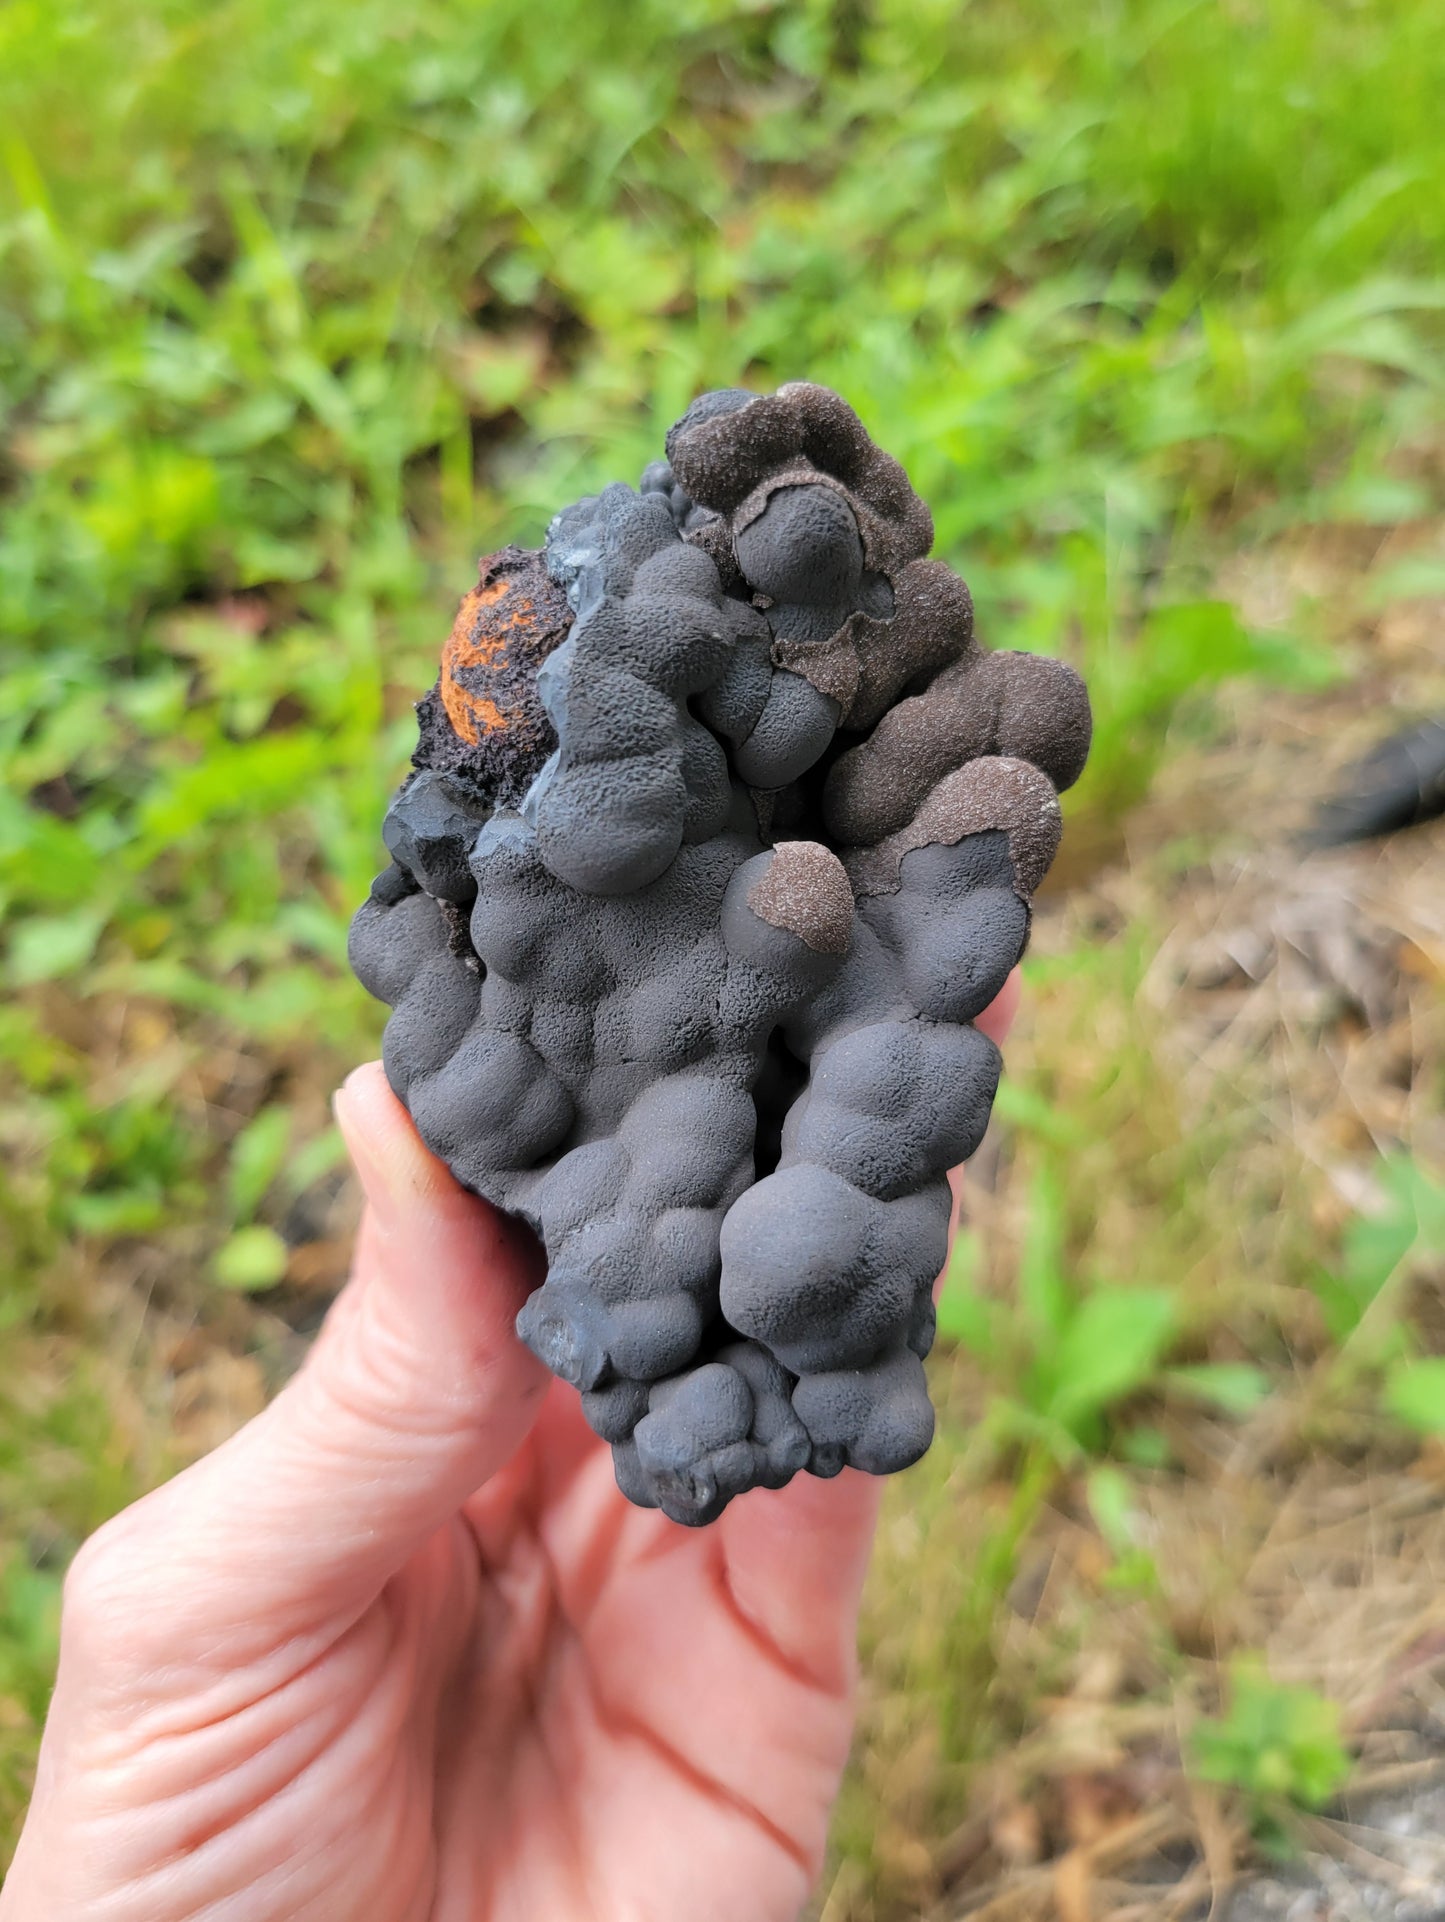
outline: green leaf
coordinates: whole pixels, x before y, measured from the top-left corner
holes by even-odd
[[[1113,1441],[1120,1458],[1135,1466],[1152,1470],[1168,1468],[1175,1460],[1174,1449],[1167,1435],[1156,1424],[1140,1423],[1131,1425]]]
[[[1140,1540],[1141,1529],[1128,1477],[1110,1463],[1093,1469],[1086,1484],[1088,1502],[1101,1535],[1114,1561],[1105,1581],[1111,1589],[1141,1592],[1158,1591],[1159,1579],[1155,1560]]]
[[[1310,1689],[1273,1683],[1259,1656],[1237,1657],[1231,1667],[1230,1704],[1224,1717],[1204,1721],[1195,1728],[1190,1745],[1198,1772],[1204,1780],[1237,1787],[1254,1799],[1283,1799],[1312,1810],[1323,1806],[1344,1786],[1352,1764],[1341,1738],[1338,1706]]]
[[[93,955],[106,919],[105,911],[88,905],[67,915],[39,917],[19,923],[11,940],[7,967],[13,985],[27,986],[68,975],[84,967]]]
[[[1430,1256],[1445,1256],[1445,1186],[1410,1156],[1393,1156],[1386,1160],[1385,1181],[1401,1212],[1408,1212],[1414,1221],[1416,1245],[1420,1253]]]
[[[239,1230],[218,1250],[212,1265],[212,1277],[218,1285],[229,1290],[245,1293],[262,1291],[276,1285],[284,1275],[288,1259],[287,1245],[274,1230],[264,1225],[250,1225]]]
[[[48,1704],[58,1650],[61,1594],[61,1577],[55,1572],[33,1568],[16,1553],[0,1564],[0,1699],[10,1696],[23,1703],[38,1729]]]
[[[994,1107],[994,1115],[1037,1137],[1050,1146],[1067,1150],[1078,1148],[1089,1140],[1088,1128],[1062,1111],[1041,1093],[1020,1080],[1006,1075],[999,1084]]]
[[[1370,577],[1369,588],[1362,604],[1371,611],[1380,611],[1399,601],[1414,598],[1437,598],[1445,594],[1445,555],[1426,554],[1411,556],[1375,571]]]
[[[135,1188],[106,1189],[96,1193],[83,1193],[71,1197],[66,1206],[66,1215],[81,1234],[112,1237],[144,1234],[155,1229],[166,1217],[165,1196],[154,1187],[140,1186]]]
[[[270,1106],[260,1110],[239,1134],[231,1146],[228,1171],[228,1187],[232,1217],[238,1225],[248,1222],[285,1162],[292,1132],[292,1118],[289,1110],[280,1106]]]
[[[1073,1431],[1087,1417],[1099,1413],[1151,1384],[1176,1329],[1179,1316],[1173,1295],[1162,1289],[1103,1287],[1088,1295],[1064,1330],[1051,1358],[1050,1372],[1056,1384],[1045,1411]]]
[[[1398,1420],[1424,1434],[1445,1436],[1445,1356],[1398,1363],[1388,1376],[1385,1391],[1385,1405]]]
[[[974,1284],[978,1258],[977,1238],[971,1231],[961,1230],[955,1238],[937,1306],[937,1325],[940,1332],[984,1360],[990,1357],[994,1344],[996,1305],[979,1294]]]
[[[1063,1191],[1059,1178],[1050,1166],[1041,1166],[1030,1185],[1026,1206],[1026,1224],[1018,1271],[1019,1303],[1037,1338],[1057,1338],[1066,1326],[1073,1308],[1064,1265],[1065,1220]]]
[[[1246,1416],[1270,1394],[1270,1378],[1262,1369],[1248,1364],[1224,1363],[1206,1363],[1175,1366],[1167,1370],[1164,1377],[1166,1387],[1192,1399],[1213,1405],[1227,1414]]]
[[[1445,1188],[1411,1158],[1400,1154],[1383,1160],[1379,1172],[1385,1200],[1379,1211],[1356,1217],[1345,1233],[1338,1270],[1319,1274],[1314,1283],[1331,1333],[1338,1342],[1350,1337],[1383,1291],[1421,1256],[1432,1257],[1445,1253]]]
[[[281,1173],[283,1192],[291,1198],[297,1197],[314,1183],[347,1161],[347,1149],[338,1127],[330,1126],[309,1140],[301,1144],[287,1157]]]
[[[1102,1538],[1117,1557],[1137,1547],[1134,1504],[1128,1477],[1115,1466],[1107,1464],[1094,1468],[1088,1476],[1086,1486],[1088,1503]]]

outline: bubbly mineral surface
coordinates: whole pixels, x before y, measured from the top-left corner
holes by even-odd
[[[485,560],[445,645],[438,684],[419,705],[420,746],[382,827],[392,859],[352,924],[351,961],[366,987],[393,1008],[383,1044],[387,1074],[427,1142],[466,1186],[529,1222],[545,1244],[549,1272],[518,1318],[522,1337],[581,1397],[628,1497],[688,1524],[710,1522],[736,1494],[851,1465],[881,1475],[916,1461],[933,1435],[924,1369],[951,1207],[946,1172],[979,1145],[999,1075],[998,1051],[973,1025],[1025,948],[1032,894],[1057,849],[1060,791],[1082,771],[1091,729],[1083,683],[1062,663],[978,647],[967,587],[929,552],[930,512],[841,398],[816,384],[791,383],[769,397],[726,389],[695,401],[635,490],[619,483],[558,513],[541,553],[510,548]]]

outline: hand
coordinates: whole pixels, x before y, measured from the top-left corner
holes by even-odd
[[[336,1108],[368,1199],[353,1273],[304,1367],[264,1413],[213,1454],[109,1523],[81,1550],[66,1586],[59,1674],[29,1818],[0,1900],[0,1922],[511,1922],[788,1922],[815,1879],[851,1734],[855,1620],[880,1487],[859,1473],[741,1497],[712,1528],[691,1532],[625,1502],[572,1390],[550,1380],[513,1334],[514,1314],[540,1269],[527,1234],[452,1182],[372,1066],[350,1077]],[[980,1025],[1001,1036],[1017,992],[1013,982]]]

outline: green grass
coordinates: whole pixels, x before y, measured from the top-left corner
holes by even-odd
[[[274,1276],[286,1210],[334,1164],[334,1141],[285,1117],[377,1042],[379,1015],[344,971],[344,927],[379,858],[379,807],[411,744],[411,711],[477,552],[539,534],[556,505],[608,477],[634,475],[699,387],[809,375],[842,388],[935,506],[939,548],[971,581],[987,640],[1065,653],[1090,677],[1100,725],[1094,763],[1070,806],[1076,847],[1110,845],[1172,742],[1208,736],[1211,689],[1234,676],[1309,688],[1341,670],[1326,610],[1259,633],[1218,592],[1222,557],[1300,526],[1390,525],[1439,513],[1445,282],[1445,41],[1432,0],[1109,0],[1068,9],[1033,0],[623,4],[346,0],[14,0],[0,12],[0,892],[8,1008],[0,1017],[0,1223],[14,1250],[0,1289],[0,1501],[11,1546],[0,1577],[0,1696],[22,1704],[17,1736],[0,1717],[0,1837],[18,1805],[47,1655],[43,1570],[166,1460],[143,1420],[117,1411],[113,1298],[95,1280],[210,1309],[195,1275],[246,1288]],[[1150,1081],[1125,1024],[1120,1055],[1079,1098],[1089,1153],[1038,1150],[1059,1193],[1032,1350],[1000,1364],[1000,1402],[1058,1425],[1058,1349],[1096,1285],[1176,1287],[1171,1251],[1228,1266],[1189,1142],[1137,1144],[1113,1090]],[[1083,1219],[1100,1191],[1157,1227],[1160,1266],[1134,1275],[1078,1271]],[[1047,1065],[1019,1085],[1019,1135],[1060,1101],[1057,1070]],[[1062,1424],[1075,1446],[1105,1445],[1114,1389]]]

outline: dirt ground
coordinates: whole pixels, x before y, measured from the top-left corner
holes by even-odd
[[[994,1689],[1015,1690],[1027,1718],[1016,1743],[973,1768],[961,1819],[940,1845],[911,1853],[905,1822],[894,1830],[894,1906],[879,1905],[841,1874],[821,1912],[824,1921],[912,1913],[934,1922],[1254,1922],[1388,1916],[1415,1922],[1445,1915],[1445,1444],[1384,1435],[1374,1407],[1293,1301],[1278,1305],[1286,1349],[1278,1389],[1244,1422],[1165,1414],[1173,1471],[1137,1475],[1139,1540],[1159,1578],[1131,1598],[1111,1589],[1099,1535],[1074,1483],[1060,1484],[1028,1538],[993,1637]],[[1227,1117],[1253,1117],[1241,1164],[1280,1157],[1280,1184],[1323,1231],[1376,1204],[1379,1156],[1404,1149],[1438,1170],[1445,1156],[1445,820],[1349,848],[1310,851],[1308,825],[1349,764],[1402,721],[1445,712],[1445,602],[1404,602],[1358,627],[1357,672],[1323,695],[1236,699],[1226,734],[1173,760],[1126,841],[1053,898],[1038,926],[1038,951],[1066,955],[1081,939],[1146,919],[1165,930],[1145,973],[1142,999],[1187,1124],[1222,1131],[1223,1154],[1241,1154]],[[1275,1681],[1305,1685],[1336,1701],[1357,1763],[1344,1801],[1289,1823],[1293,1863],[1276,1874],[1252,1840],[1238,1802],[1190,1780],[1180,1764],[1191,1722],[1218,1700],[1221,1665],[1239,1648],[1261,1651]],[[1343,571],[1380,564],[1379,552],[1321,557],[1306,546],[1230,583],[1249,617],[1264,621],[1302,589],[1323,596]],[[1007,1231],[1010,1173],[986,1144],[975,1170],[974,1218],[984,1234]],[[1420,1281],[1408,1310],[1436,1353],[1445,1337],[1445,1276]],[[1248,1355],[1253,1323],[1244,1320],[1237,1354]]]

